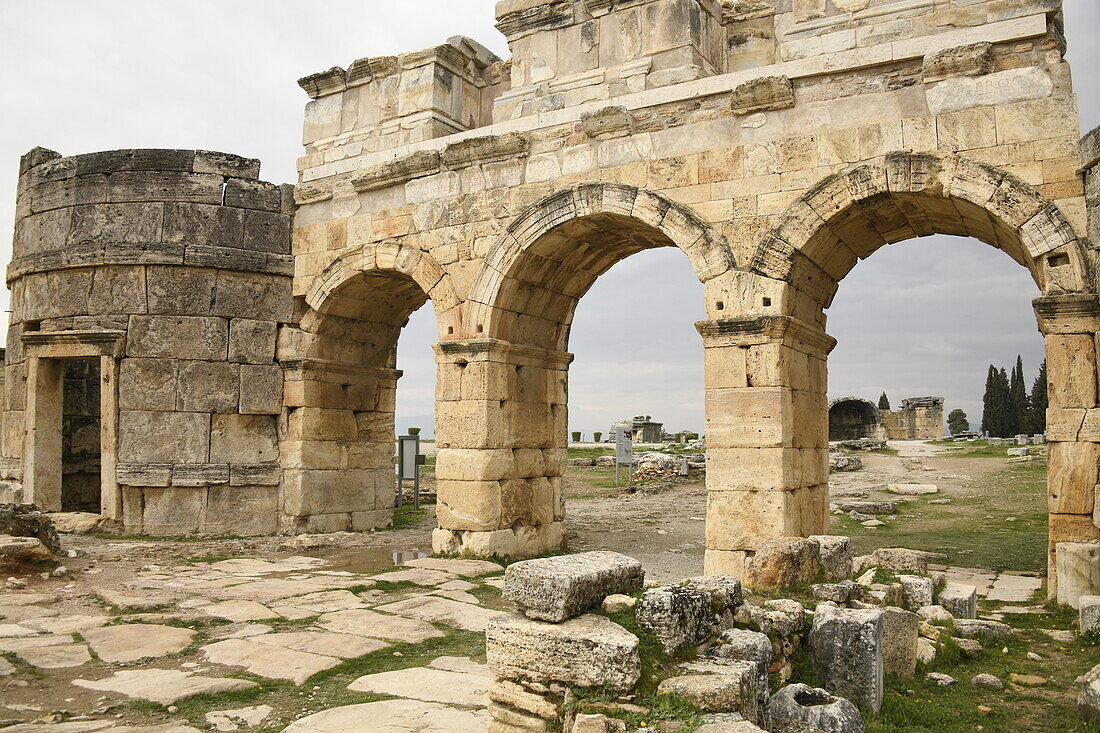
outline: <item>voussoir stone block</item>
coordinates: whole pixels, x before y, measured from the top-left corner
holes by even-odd
[[[495,617],[489,620],[486,635],[487,666],[498,679],[521,679],[537,682],[563,682],[585,687],[603,686],[615,692],[626,692],[634,687],[641,674],[638,638],[606,617],[588,614],[556,624],[531,619],[519,612]]]
[[[619,553],[600,551],[523,561],[509,565],[505,574],[504,597],[515,603],[518,609],[530,618],[554,622],[559,622],[580,615],[601,604],[606,596],[616,594],[630,594],[641,590],[644,582],[644,571],[639,561]]]

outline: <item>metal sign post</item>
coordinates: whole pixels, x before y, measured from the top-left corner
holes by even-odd
[[[631,429],[627,427],[616,428],[615,438],[616,444],[615,462],[616,470],[616,487],[620,487],[620,465],[625,465],[632,468],[633,462],[633,437]],[[628,474],[628,485],[630,482]]]
[[[414,483],[413,501],[415,510],[420,508],[420,466],[425,463],[425,457],[420,452],[420,435],[405,435],[398,438],[397,495],[396,506],[400,509],[403,505],[403,481],[411,479]]]

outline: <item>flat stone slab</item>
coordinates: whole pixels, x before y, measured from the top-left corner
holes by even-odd
[[[63,645],[73,643],[73,638],[71,634],[69,635],[41,635],[25,637],[17,637],[4,639],[0,639],[0,652],[16,652],[23,649],[39,647]]]
[[[522,561],[509,565],[505,573],[504,597],[515,603],[519,611],[531,618],[557,623],[582,614],[599,605],[607,595],[630,594],[641,590],[644,583],[644,571],[639,561],[617,552],[597,551],[570,555]]]
[[[202,607],[202,612],[208,615],[226,619],[233,622],[243,622],[267,620],[279,618],[280,614],[257,601],[245,600],[231,600]]]
[[[13,605],[11,606],[0,606],[0,618],[6,622],[17,624],[28,619],[55,617],[60,615],[58,610],[54,608],[31,605]]]
[[[177,670],[150,669],[146,670],[122,670],[107,678],[99,680],[75,679],[73,685],[103,692],[111,692],[138,699],[148,700],[166,705],[203,693],[216,693],[257,687],[257,683],[239,679],[208,677]]]
[[[90,720],[88,721],[71,721],[63,723],[25,723],[3,728],[6,733],[89,733],[102,730],[117,730],[114,720]]]
[[[54,595],[45,593],[29,592],[6,592],[0,595],[0,606],[18,606],[38,604],[49,604],[54,603],[59,599]]]
[[[6,659],[0,657],[0,676],[9,676],[15,672],[15,667]]]
[[[889,484],[886,488],[886,492],[898,495],[906,495],[910,496],[934,494],[938,493],[938,486],[933,484]]]
[[[328,561],[318,558],[298,556],[276,561],[272,561],[252,558],[235,558],[211,563],[210,568],[225,573],[250,576],[301,571],[326,566]]]
[[[87,630],[104,626],[112,620],[110,616],[74,615],[51,618],[29,620],[23,625],[45,632],[57,634],[83,633]]]
[[[55,669],[79,667],[93,660],[85,644],[70,643],[65,645],[31,647],[14,652],[18,657],[29,664],[42,669]]]
[[[633,688],[641,674],[638,637],[606,617],[589,614],[557,624],[533,620],[520,613],[501,615],[491,621],[487,629],[486,648],[488,667],[496,677],[506,679],[523,678],[541,682],[560,681],[583,687],[605,686],[610,690],[622,692]]]
[[[219,731],[236,731],[243,727],[249,729],[257,728],[275,710],[269,705],[259,705],[244,708],[216,711],[204,714],[206,721]]]
[[[192,638],[196,632],[188,629],[150,624],[123,624],[116,626],[111,626],[89,629],[82,634],[102,661],[110,663],[123,663],[151,657],[160,657],[181,651],[191,644]]]
[[[387,700],[330,709],[302,718],[283,729],[283,733],[346,733],[350,731],[364,730],[364,721],[370,721],[371,733],[460,733],[484,733],[491,719],[487,712],[462,710],[435,703],[412,700]]]
[[[337,657],[310,653],[275,645],[261,643],[257,640],[260,636],[246,639],[232,639],[216,642],[201,648],[204,658],[213,663],[245,668],[250,673],[272,679],[287,679],[300,686],[312,675],[340,664],[343,660]]]
[[[485,707],[488,703],[488,690],[494,678],[485,670],[483,674],[472,674],[422,667],[404,669],[368,675],[358,678],[347,687],[352,691],[387,695],[424,701],[454,704],[472,707]]]
[[[432,558],[428,557],[412,560],[404,563],[405,566],[437,570],[465,577],[477,577],[502,571],[503,567],[491,561],[454,558]]]
[[[31,636],[41,632],[38,630],[15,624],[0,624],[0,638],[5,638]]]
[[[390,646],[388,643],[375,639],[350,634],[305,631],[299,632],[274,633],[250,638],[257,643],[266,644],[304,652],[347,659],[359,657]]]
[[[357,635],[372,638],[417,643],[433,638],[442,637],[444,633],[430,624],[420,620],[386,615],[368,610],[351,610],[322,615],[318,621],[319,626],[330,631]]]
[[[190,589],[201,595],[222,600],[248,600],[267,603],[316,592],[345,588],[353,586],[369,586],[373,584],[372,580],[340,577],[310,577],[297,579],[293,578],[278,578],[241,582],[226,585],[214,582],[196,586]]]
[[[380,606],[376,609],[378,610],[424,621],[440,623],[470,631],[484,632],[490,619],[506,614],[506,612],[488,609],[436,596],[423,596]]]
[[[424,586],[437,586],[453,580],[455,576],[449,573],[436,570],[420,568],[413,568],[405,570],[400,570],[382,573],[371,576],[373,580],[393,583],[406,582]]]
[[[318,614],[366,608],[366,604],[354,594],[346,590],[333,590],[331,591],[323,591],[286,599],[285,603],[296,608],[305,609]]]
[[[123,613],[134,613],[148,611],[167,605],[172,602],[172,598],[166,595],[156,594],[137,594],[126,592],[111,588],[97,588],[95,594],[105,602],[117,608]]]

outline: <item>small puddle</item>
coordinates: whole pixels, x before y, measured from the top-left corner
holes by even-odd
[[[328,571],[343,571],[355,573],[364,573],[404,564],[406,562],[428,556],[428,553],[416,551],[396,551],[385,548],[374,548],[369,547],[347,549],[329,553],[302,553],[307,556],[320,558],[326,560],[328,565],[317,569]]]

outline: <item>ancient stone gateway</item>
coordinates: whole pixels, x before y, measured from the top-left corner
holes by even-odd
[[[295,200],[292,236],[293,278],[283,291],[294,305],[250,316],[202,305],[202,318],[225,319],[231,342],[234,317],[279,324],[276,357],[283,374],[277,491],[263,491],[265,524],[291,531],[354,529],[385,524],[391,513],[395,345],[407,315],[430,300],[437,322],[438,551],[528,556],[560,547],[565,518],[560,479],[565,458],[569,329],[576,304],[603,271],[644,248],[681,249],[703,284],[707,319],[696,325],[704,341],[708,454],[707,572],[739,573],[758,544],[775,537],[827,532],[827,357],[835,342],[826,332],[826,309],[850,268],[885,245],[936,233],[973,236],[1027,266],[1043,295],[1035,303],[1050,366],[1050,542],[1100,537],[1093,496],[1100,462],[1096,351],[1100,314],[1092,278],[1098,226],[1100,135],[1079,143],[1078,116],[1064,53],[1059,0],[885,2],[877,0],[505,0],[496,8],[513,56],[507,63],[465,37],[397,57],[365,58],[300,80],[309,95]],[[113,183],[125,169],[107,173],[106,194],[41,177],[53,167],[31,156],[21,191],[19,232],[36,242],[117,241],[103,227],[79,236],[47,218],[51,196],[73,208],[114,204]],[[24,427],[45,415],[26,401],[48,373],[28,366],[62,351],[14,358],[8,368],[4,452],[9,480],[34,481],[36,443]],[[183,248],[181,276],[192,266],[278,278],[289,272],[247,207],[264,197],[242,197],[244,254],[224,264],[203,260],[206,217],[156,241]],[[180,464],[215,465],[210,451],[143,457],[171,477],[159,492],[169,503],[233,493],[234,466],[268,464],[228,455],[229,484],[211,467],[192,474]],[[88,320],[99,300],[74,313],[18,316],[8,342],[18,356],[61,331],[119,331],[120,321]],[[137,358],[190,360],[190,354],[131,354],[135,309],[109,310],[129,315],[126,347],[95,346],[105,370]],[[150,429],[187,415],[244,414],[225,405],[192,405],[178,393]],[[46,279],[107,264],[35,255],[31,271]],[[161,189],[146,188],[136,201],[165,201]],[[129,526],[126,489],[117,513]],[[227,192],[235,174],[218,170]],[[233,370],[244,390],[243,361]]]
[[[828,420],[828,440],[833,441],[858,440],[864,438],[875,440],[885,440],[886,436],[882,411],[873,403],[864,399],[853,397],[846,397],[833,400],[829,403]]]

